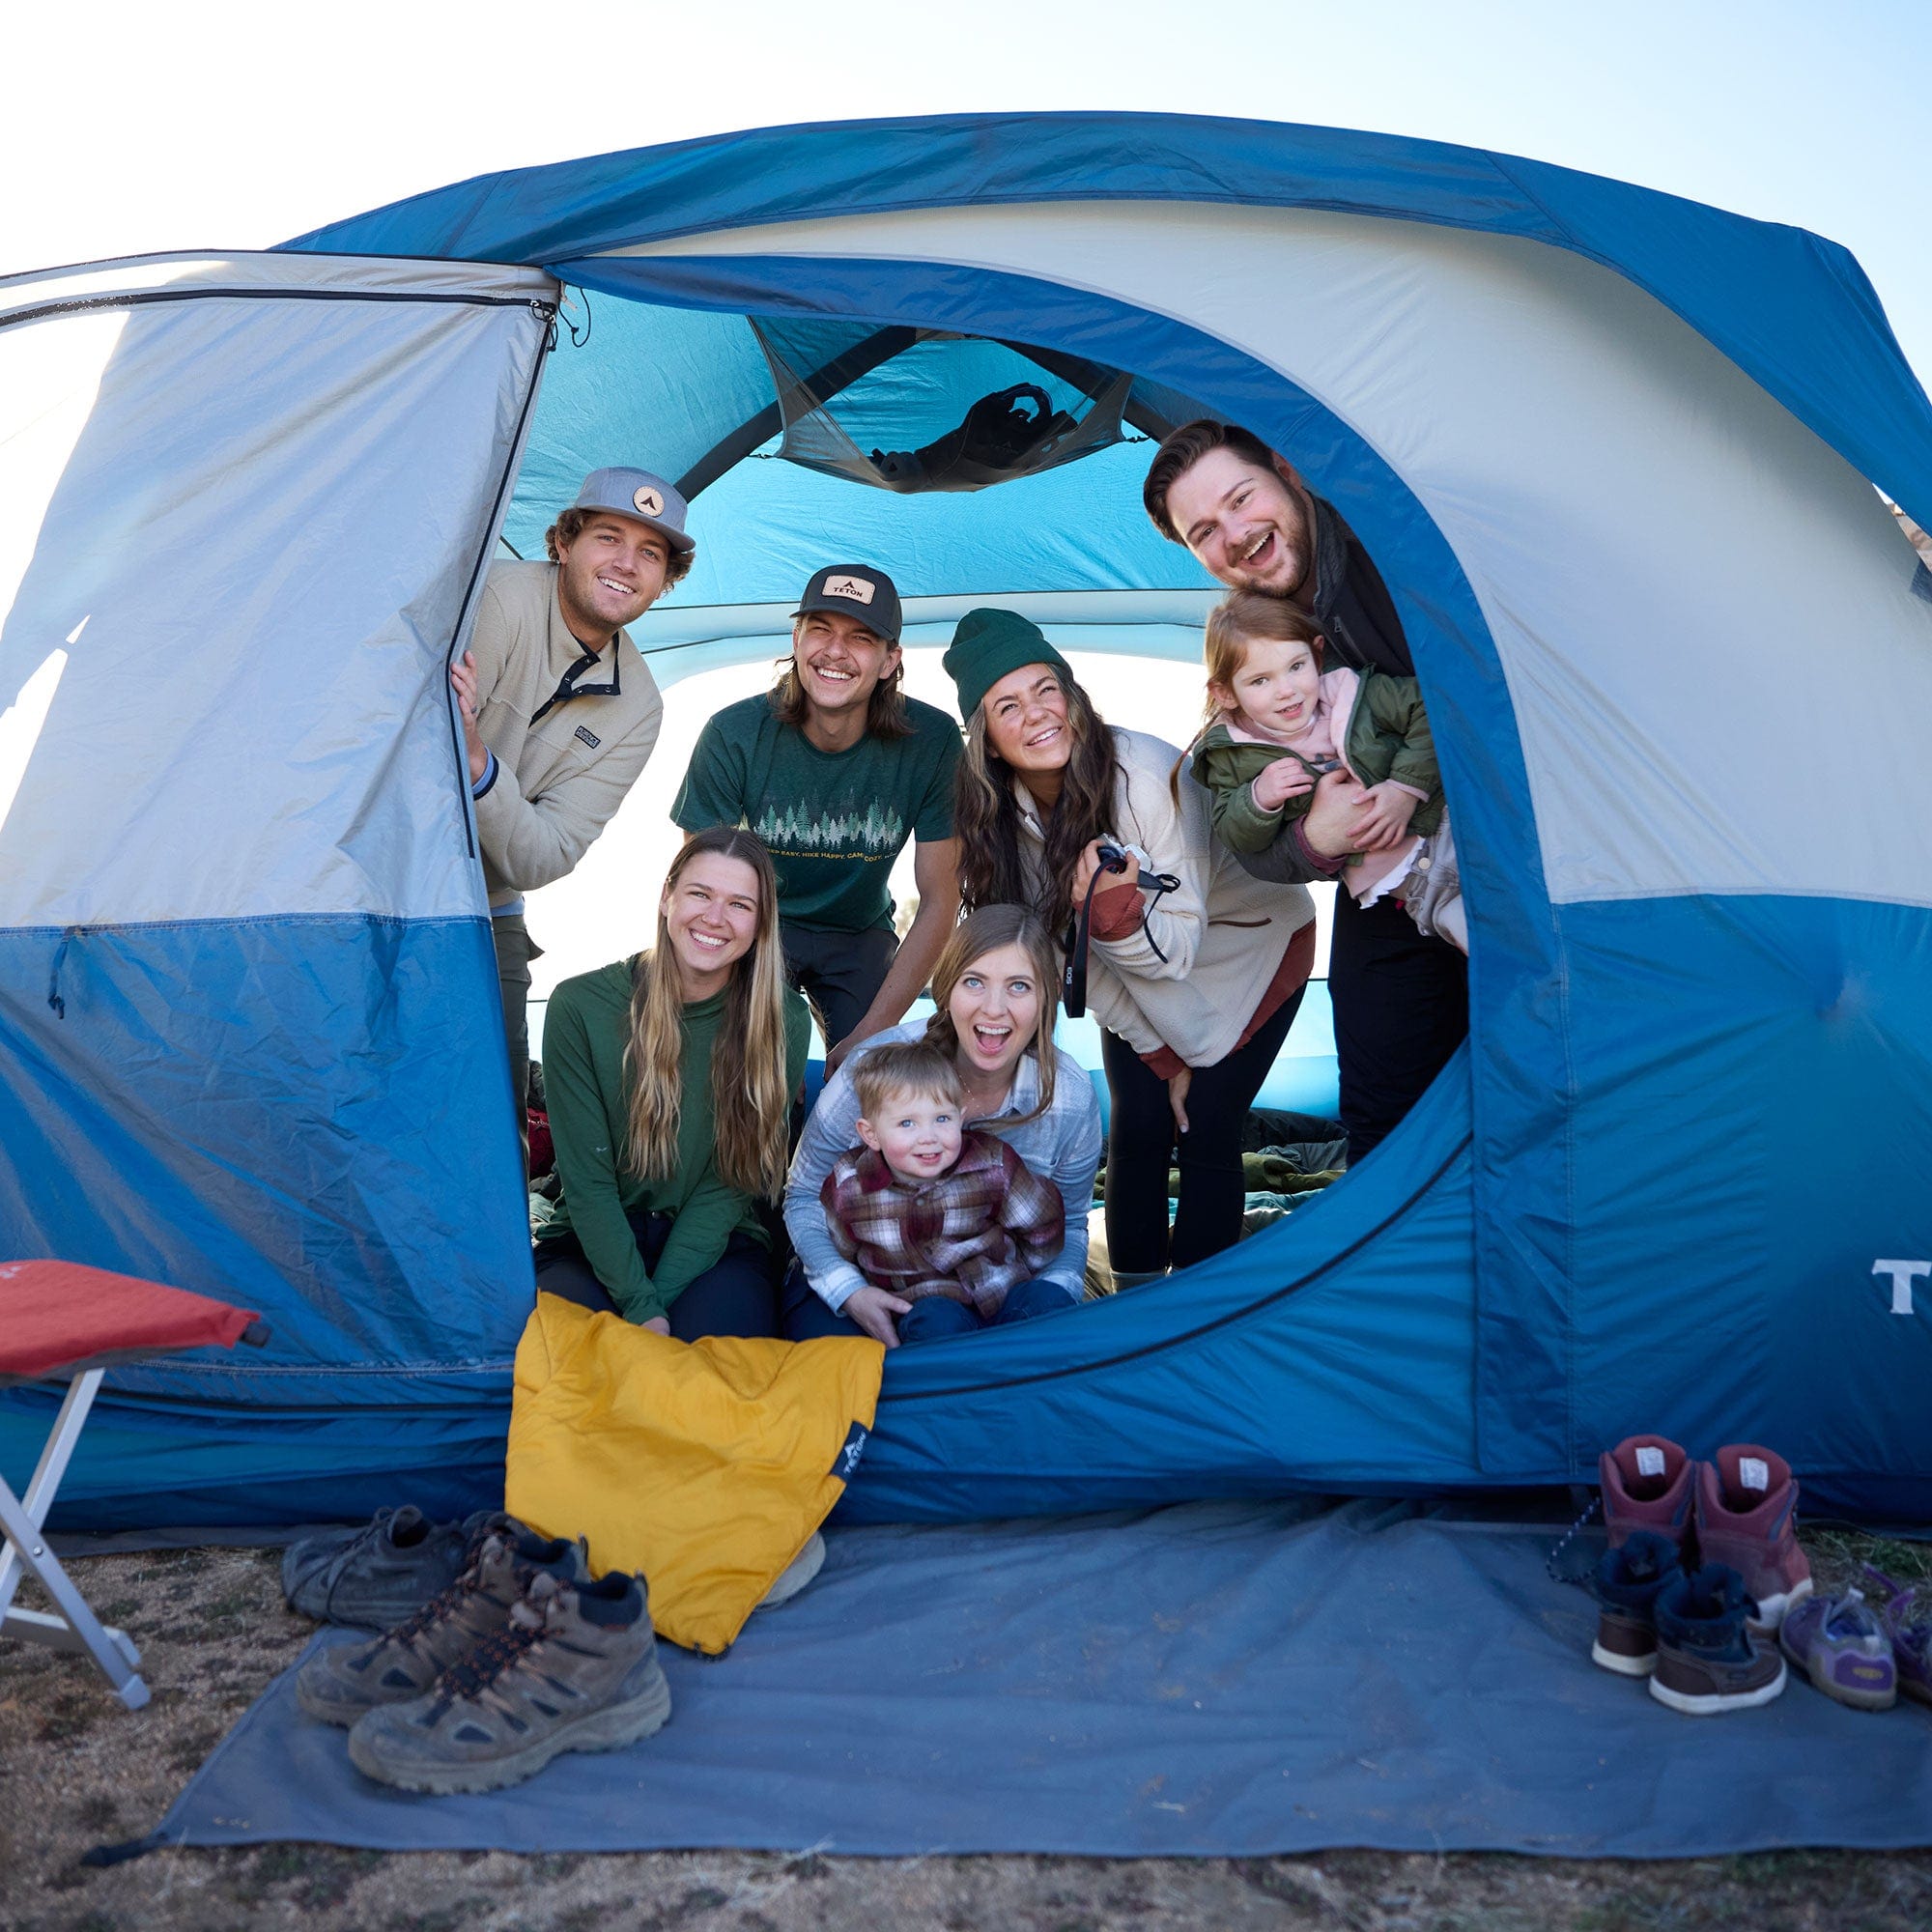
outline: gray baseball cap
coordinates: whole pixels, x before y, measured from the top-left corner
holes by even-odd
[[[598,469],[587,475],[572,507],[587,511],[603,511],[644,523],[661,533],[678,554],[689,555],[695,552],[695,542],[684,530],[689,506],[679,492],[665,479],[640,469],[617,467]]]

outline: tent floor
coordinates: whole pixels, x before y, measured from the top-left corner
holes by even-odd
[[[878,1855],[1003,1851],[1124,1856],[1259,1854],[1340,1846],[1653,1858],[1808,1845],[1896,1847],[1921,1843],[1932,1804],[1931,1713],[1908,1705],[1880,1716],[1854,1715],[1795,1681],[1773,1706],[1714,1720],[1684,1719],[1587,1661],[1595,1612],[1584,1594],[1547,1577],[1549,1529],[1474,1520],[1406,1505],[1357,1501],[1337,1507],[1205,1503],[1130,1516],[947,1527],[870,1527],[833,1532],[821,1578],[790,1605],[756,1618],[727,1659],[709,1662],[665,1648],[675,1716],[657,1737],[616,1755],[565,1757],[520,1790],[433,1801],[383,1790],[349,1766],[341,1733],[300,1716],[289,1673],[276,1680],[185,1790],[155,1836],[204,1847],[294,1839],[370,1848],[567,1852],[728,1846]]]

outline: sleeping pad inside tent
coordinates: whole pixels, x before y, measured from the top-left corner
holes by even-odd
[[[1401,1129],[1335,1187],[1188,1273],[1021,1326],[894,1354],[848,1518],[950,1520],[1301,1491],[1425,1492],[1574,1482],[1626,1433],[1776,1443],[1828,1508],[1931,1516],[1932,1021],[1927,1009],[1932,584],[1879,493],[1932,522],[1932,412],[1852,258],[1820,239],[1543,164],[1385,136],[1176,117],[1052,114],[771,129],[485,178],[355,218],[263,255],[149,258],[0,281],[0,1217],[6,1247],[162,1279],[261,1310],[273,1333],[262,1357],[116,1370],[61,1495],[69,1527],[352,1519],[403,1494],[446,1515],[497,1497],[513,1352],[533,1287],[490,940],[446,680],[492,556],[527,554],[589,469],[644,463],[690,493],[697,567],[634,629],[673,709],[692,673],[779,655],[799,583],[831,555],[878,558],[906,595],[910,650],[938,646],[975,605],[1017,608],[1065,651],[1196,663],[1210,582],[1140,507],[1150,440],[1199,413],[1244,424],[1288,458],[1373,554],[1400,611],[1434,719],[1472,919],[1469,1038]],[[27,1388],[0,1401],[0,1467],[22,1480],[60,1392]],[[1318,1002],[1265,1099],[1323,1107]],[[1858,782],[1794,783],[1793,723],[1807,746],[1853,752]]]

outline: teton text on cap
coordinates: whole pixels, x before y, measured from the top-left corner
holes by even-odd
[[[828,579],[821,594],[867,605],[873,601],[876,586],[872,582],[859,577],[849,575]]]
[[[662,515],[664,506],[663,497],[657,490],[644,486],[638,489],[634,494],[634,504],[640,513],[650,518]]]

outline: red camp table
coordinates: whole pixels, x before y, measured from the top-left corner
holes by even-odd
[[[254,1313],[194,1293],[84,1265],[43,1260],[0,1264],[0,1384],[68,1378],[69,1390],[22,1499],[0,1476],[0,1634],[92,1657],[130,1711],[146,1705],[151,1693],[138,1674],[139,1651],[123,1632],[101,1626],[40,1534],[107,1367],[189,1349],[265,1342],[268,1331]],[[33,1576],[57,1606],[53,1615],[13,1607],[22,1573]]]

